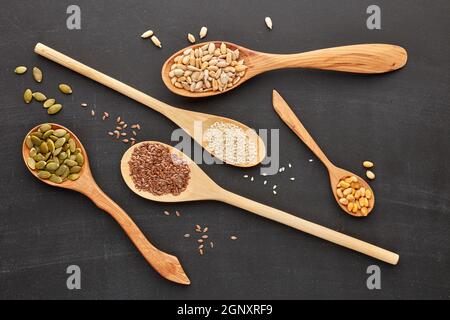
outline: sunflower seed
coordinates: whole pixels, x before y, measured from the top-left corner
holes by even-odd
[[[265,19],[265,23],[267,27],[271,30],[272,30],[273,26],[272,19],[270,17],[266,17]]]
[[[162,45],[159,39],[154,35],[152,37],[151,35],[151,40],[155,46],[159,47],[160,49],[162,46]]]
[[[141,36],[141,38],[145,39],[150,37],[153,36],[154,32],[152,30],[148,30],[144,32]]]
[[[206,37],[208,30],[204,25],[200,30],[199,35],[201,39],[205,37]]]
[[[188,33],[187,37],[189,42],[194,43],[195,43],[196,39],[195,39],[194,35],[193,35],[190,33]]]

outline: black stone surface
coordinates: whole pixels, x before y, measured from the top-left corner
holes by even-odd
[[[325,298],[390,299],[427,298],[448,299],[450,295],[450,165],[449,93],[450,86],[449,1],[376,1],[382,11],[382,30],[371,31],[366,28],[366,9],[372,1],[106,1],[75,1],[81,7],[82,29],[73,31],[66,29],[66,9],[73,1],[5,1],[0,12],[0,76],[2,161],[0,168],[0,298],[7,299],[102,299],[282,299]],[[213,202],[166,204],[149,202],[133,194],[122,181],[118,164],[126,146],[107,137],[115,117],[120,116],[128,122],[142,124],[139,140],[157,140],[174,145],[169,139],[176,126],[160,115],[125,97],[33,53],[36,42],[42,42],[172,105],[231,117],[258,129],[280,129],[280,165],[292,163],[293,168],[268,179],[270,185],[277,184],[278,195],[273,197],[270,186],[264,186],[258,167],[246,170],[223,165],[201,167],[221,185],[237,193],[395,251],[401,255],[399,266],[390,266],[224,204]],[[186,33],[197,34],[203,24],[209,27],[208,40],[223,39],[260,51],[290,53],[348,44],[379,42],[399,44],[409,51],[409,63],[403,70],[386,75],[368,76],[308,70],[282,70],[261,75],[230,93],[209,99],[191,100],[173,95],[164,86],[160,77],[161,64],[174,52],[187,45]],[[72,129],[82,140],[89,154],[93,172],[100,186],[125,209],[158,247],[179,257],[193,284],[188,287],[178,286],[163,279],[148,265],[115,222],[80,194],[47,186],[30,175],[21,160],[21,145],[24,135],[32,126],[49,121],[55,121]],[[360,220],[344,214],[331,197],[326,170],[276,115],[271,104],[271,89],[277,89],[284,96],[325,151],[336,164],[362,175],[361,161],[368,159],[375,161],[377,178],[372,184],[377,196],[377,207],[370,217]],[[55,97],[66,106],[60,114],[50,118],[38,103],[24,105],[21,93],[29,87]],[[182,238],[185,233],[192,233],[195,224],[209,227],[209,235],[216,247],[204,256],[197,255],[195,240]],[[82,290],[66,289],[66,268],[70,265],[79,265],[82,273]],[[43,84],[34,83],[30,72],[20,77],[13,74],[15,65],[40,66],[44,73]],[[374,263],[381,268],[381,290],[368,290],[366,268]],[[164,45],[160,50],[138,36],[149,28],[154,29]],[[60,82],[72,84],[74,94],[63,97],[56,89]],[[268,31],[264,24],[264,16],[272,16],[274,30]],[[181,211],[182,217],[164,216],[163,210]],[[111,120],[103,122],[100,115],[109,111]],[[243,178],[244,173],[255,177],[253,184]],[[81,101],[90,104],[86,110],[80,107]],[[238,241],[229,240],[230,235],[238,235]],[[92,108],[97,114],[94,118],[89,115]]]

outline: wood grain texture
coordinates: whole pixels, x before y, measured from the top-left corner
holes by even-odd
[[[201,43],[189,46],[178,51],[168,58],[162,67],[161,74],[163,81],[169,90],[179,95],[194,98],[212,96],[224,93],[233,90],[248,80],[262,73],[278,69],[289,68],[299,68],[316,69],[367,74],[377,74],[395,71],[405,66],[407,62],[407,53],[405,49],[397,45],[385,44],[361,44],[344,46],[329,48],[294,54],[272,54],[255,51],[233,43],[224,41],[208,41],[216,43],[216,47],[223,42],[232,50],[238,49],[240,53],[239,59],[243,59],[245,64],[248,68],[245,74],[237,84],[223,91],[191,92],[187,90],[175,87],[171,82],[169,73],[174,62],[174,58],[180,55],[189,48],[194,49],[201,47],[207,43]]]
[[[319,225],[297,217],[293,215],[246,198],[235,194],[224,189],[218,185],[188,157],[177,149],[163,143],[155,141],[145,141],[129,148],[124,154],[121,161],[121,170],[122,176],[125,182],[130,189],[141,197],[154,201],[165,202],[178,202],[204,200],[214,200],[224,202],[251,212],[266,218],[280,223],[309,234],[336,244],[364,254],[393,265],[397,265],[399,258],[398,254],[386,250]],[[148,192],[138,190],[135,186],[130,175],[129,162],[134,149],[139,146],[148,143],[157,143],[165,146],[169,148],[171,153],[176,155],[187,163],[190,169],[190,179],[186,190],[176,196],[169,194],[158,196]]]
[[[59,184],[55,183],[51,181],[38,178],[36,170],[31,170],[26,163],[29,156],[29,150],[24,140],[22,144],[22,154],[25,165],[34,176],[42,182],[53,186],[73,190],[84,194],[100,208],[110,214],[122,228],[140,252],[151,266],[163,277],[173,282],[186,285],[190,284],[190,281],[177,258],[158,249],[153,245],[149,241],[125,211],[104,193],[97,184],[94,179],[89,166],[89,159],[86,151],[83,145],[76,135],[67,128],[51,122],[52,129],[57,129],[61,128],[66,130],[76,142],[81,149],[85,159],[85,162],[80,173],[80,178],[74,181],[67,180]],[[35,126],[25,137],[39,128],[39,126]]]
[[[128,85],[77,61],[41,43],[37,43],[34,49],[36,53],[44,57],[108,87],[162,114],[174,122],[194,139],[198,143],[210,153],[226,163],[239,167],[251,167],[260,164],[265,156],[265,144],[255,131],[242,123],[228,118],[209,114],[185,110],[171,106],[148,95]],[[209,147],[207,141],[203,139],[202,132],[216,122],[224,122],[236,125],[242,129],[248,136],[250,141],[253,141],[257,147],[257,154],[253,162],[239,163],[227,162],[226,159],[222,159],[215,154]],[[194,129],[200,125],[200,132]]]
[[[300,120],[295,114],[286,102],[276,90],[273,90],[272,96],[274,109],[280,117],[288,126],[320,160],[324,164],[328,171],[330,180],[330,186],[335,199],[340,208],[348,214],[357,217],[366,217],[359,213],[350,212],[345,205],[343,205],[339,202],[339,198],[337,194],[337,186],[340,180],[347,177],[354,176],[358,178],[359,182],[366,190],[370,190],[373,196],[369,200],[369,208],[366,216],[371,213],[375,205],[375,198],[374,191],[366,181],[356,174],[336,166],[328,158],[303,125]]]

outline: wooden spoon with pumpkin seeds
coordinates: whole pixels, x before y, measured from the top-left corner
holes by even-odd
[[[86,151],[78,138],[68,129],[58,124],[50,123],[35,127],[27,134],[23,142],[22,151],[23,159],[30,172],[41,181],[52,186],[74,190],[83,194],[89,198],[101,209],[109,213],[119,224],[135,245],[147,261],[160,275],[169,280],[178,283],[188,285],[190,281],[183,269],[177,257],[168,254],[158,249],[152,244],[147,239],[138,227],[123,209],[121,208],[102,191],[95,181],[91,172]],[[33,133],[38,132],[44,133],[49,130],[63,130],[69,134],[79,149],[84,158],[81,169],[78,173],[77,179],[73,180],[68,179],[64,181],[54,180],[39,177],[37,170],[33,169],[34,165],[30,159],[30,144],[28,139]],[[43,126],[46,126],[43,130],[39,131]],[[39,142],[36,140],[35,146]]]

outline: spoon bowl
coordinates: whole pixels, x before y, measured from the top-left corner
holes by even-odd
[[[83,145],[76,135],[66,127],[53,123],[49,123],[53,129],[65,129],[75,141],[77,146],[80,148],[84,157],[84,162],[81,169],[79,178],[75,181],[67,180],[59,184],[46,179],[42,179],[37,176],[38,170],[32,170],[27,164],[27,160],[29,156],[29,150],[26,144],[26,138],[33,132],[37,131],[40,125],[34,128],[26,135],[22,145],[22,154],[25,165],[33,176],[47,184],[56,187],[74,190],[83,194],[89,198],[101,209],[109,213],[120,225],[147,261],[160,275],[169,280],[181,284],[190,284],[190,280],[185,273],[177,257],[166,253],[158,249],[148,241],[145,236],[125,211],[121,208],[100,189],[93,177],[89,166],[88,155]]]
[[[211,200],[220,201],[243,209],[261,216],[323,239],[344,247],[348,248],[394,265],[398,263],[399,256],[394,253],[319,225],[300,218],[293,215],[246,198],[226,190],[221,187],[217,184],[193,161],[187,156],[180,151],[173,147],[160,142],[150,141],[144,141],[129,148],[124,154],[121,161],[121,173],[124,180],[127,185],[133,192],[142,197],[149,200],[161,202],[178,202],[202,200]],[[141,191],[137,189],[130,175],[129,162],[134,151],[138,147],[143,144],[158,144],[164,146],[169,149],[170,153],[175,154],[189,166],[190,172],[190,178],[186,190],[175,196],[170,194],[160,195],[155,195],[146,191]]]
[[[385,44],[363,44],[335,47],[294,54],[273,54],[255,51],[230,42],[220,41],[210,41],[192,45],[178,51],[168,58],[162,66],[161,75],[163,81],[169,90],[176,94],[187,97],[196,98],[218,95],[234,89],[255,76],[268,71],[285,68],[306,68],[368,74],[376,74],[394,71],[403,67],[407,62],[407,53],[405,49],[397,45]],[[182,55],[185,50],[190,49],[196,49],[201,47],[208,43],[213,43],[217,46],[223,42],[231,50],[239,49],[239,60],[244,59],[244,64],[248,67],[243,77],[234,85],[221,91],[192,92],[183,88],[178,88],[173,85],[169,76],[175,57]]]

